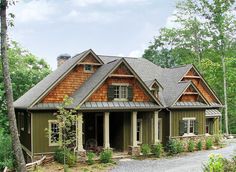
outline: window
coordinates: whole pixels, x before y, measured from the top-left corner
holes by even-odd
[[[152,94],[156,97],[158,97],[159,89],[157,86],[156,88],[152,88],[151,90]]]
[[[191,134],[189,135],[194,134],[194,130],[195,126],[194,127],[196,119],[197,118],[183,118],[184,122],[184,133],[185,135],[188,134],[186,135]]]
[[[21,131],[24,131],[24,113],[22,113],[24,112],[20,113],[20,127]]]
[[[57,121],[51,120],[49,122],[49,146],[58,146],[59,144],[60,138],[60,134],[59,123]]]
[[[206,119],[206,134],[212,134],[211,124],[211,120],[210,119]]]
[[[137,119],[137,139],[138,143],[142,143],[142,119]]]
[[[162,141],[162,118],[159,118],[158,121],[158,140],[161,141]]]
[[[116,85],[118,86],[114,86],[114,98],[115,100],[122,99],[128,99],[128,86],[126,85]]]
[[[27,131],[29,135],[31,132],[31,116],[32,115],[28,114],[27,119]]]
[[[90,65],[86,64],[88,65],[84,65],[84,71],[87,72],[93,72],[93,67],[94,66]]]

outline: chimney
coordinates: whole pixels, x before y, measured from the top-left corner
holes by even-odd
[[[72,57],[68,54],[62,54],[58,56],[57,59],[57,67],[61,66],[64,62],[70,58]]]

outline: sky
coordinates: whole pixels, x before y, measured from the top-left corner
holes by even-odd
[[[9,11],[15,13],[14,27],[9,29],[10,39],[18,42],[24,48],[38,57],[45,59],[46,62],[49,63],[52,69],[56,69],[56,59],[58,55],[67,53],[72,56],[90,48],[97,54],[104,55],[116,55],[123,56],[140,57],[158,32],[159,28],[166,26],[171,23],[171,15],[175,9],[175,0],[21,0],[15,6],[11,6]]]

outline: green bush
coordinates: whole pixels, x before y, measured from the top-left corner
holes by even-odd
[[[54,154],[54,157],[55,161],[60,162],[58,163],[64,164],[64,155],[65,157],[65,164],[66,164],[70,167],[74,166],[76,164],[77,160],[77,156],[72,152],[68,149],[64,149],[66,150],[60,148],[56,150]]]
[[[222,135],[221,134],[218,134],[214,135],[214,144],[218,146],[221,144],[222,139]]]
[[[197,145],[197,149],[200,150],[202,150],[202,141],[200,141],[202,140],[198,141]]]
[[[189,152],[193,152],[195,147],[195,144],[193,140],[190,140],[188,143],[188,150]]]
[[[206,165],[205,164],[203,168],[204,172],[224,172],[224,158],[219,154],[211,154],[209,157],[209,159]]]
[[[180,153],[184,151],[184,147],[182,142],[179,140],[175,139],[171,139],[171,141],[170,139],[167,145],[167,151],[170,155],[174,155]]]
[[[155,156],[159,158],[163,152],[163,147],[161,143],[160,143],[153,145],[151,151]]]
[[[95,154],[96,153],[90,152],[87,153],[87,159],[88,157],[87,161],[88,165],[90,165],[94,164],[94,160]]]
[[[111,162],[112,154],[112,150],[108,149],[104,150],[100,153],[100,162],[103,163],[110,163]]]
[[[144,156],[148,156],[146,155],[150,154],[151,149],[150,148],[148,144],[142,144],[141,148],[141,152]]]
[[[213,143],[211,138],[207,138],[206,143],[206,149],[208,150],[212,148],[213,144]]]
[[[0,171],[4,171],[3,170],[6,166],[11,169],[13,168],[14,164],[14,160],[13,156],[12,145],[10,136],[3,132],[3,129],[0,129]]]

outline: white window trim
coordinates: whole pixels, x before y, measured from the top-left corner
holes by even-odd
[[[114,98],[113,101],[128,101],[128,93],[129,95],[128,90],[128,88],[129,84],[127,83],[112,83],[112,86],[126,86],[127,88],[127,95],[126,96],[127,98]],[[121,94],[121,90],[119,90],[119,94]]]
[[[158,139],[161,143],[162,141],[162,127],[163,123],[161,122],[163,122],[162,118],[158,118],[158,123],[160,120],[160,123],[158,125],[160,129],[158,132],[160,132],[160,139],[158,136]],[[159,134],[158,135],[159,137]]]
[[[137,142],[138,144],[142,144],[142,140],[143,128],[142,119],[140,118],[138,119],[137,120],[137,128],[138,126],[138,122],[140,122],[140,129],[139,134],[140,138],[139,141],[137,137]],[[138,132],[137,130],[137,132],[136,135]]]
[[[25,124],[24,117],[24,113],[22,111],[20,114],[20,130],[23,131],[24,131],[25,127],[24,128]]]
[[[187,126],[188,124],[187,129],[187,133],[184,133],[183,137],[184,136],[195,136],[194,131],[195,133],[194,129],[194,125],[193,128],[193,133],[190,133],[190,122],[191,120],[196,121],[196,117],[187,117],[183,118],[184,121],[188,121]]]
[[[93,73],[94,69],[93,70],[93,65],[89,64],[85,64],[84,67],[84,72],[87,73]],[[89,66],[87,65],[91,66],[91,70],[86,70],[86,66]]]
[[[48,120],[49,129],[48,132],[49,130],[48,136],[49,134],[49,146],[59,146],[60,145],[61,135],[61,130],[59,122],[56,120]],[[59,127],[59,139],[58,143],[52,143],[51,140],[51,123],[58,123]]]

